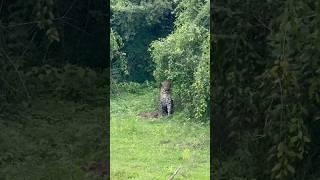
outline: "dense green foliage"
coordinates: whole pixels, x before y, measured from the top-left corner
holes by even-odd
[[[106,21],[105,14],[105,5],[97,1],[27,0],[19,0],[15,1],[4,0],[0,2],[0,136],[0,179],[102,179],[86,172],[80,168],[95,161],[106,161],[106,142],[105,138],[107,129],[104,113],[106,109],[106,97],[108,86],[107,81],[109,74],[105,69],[108,65],[106,57],[107,47],[107,34],[105,28]]]
[[[152,1],[148,2],[142,1],[112,1],[112,17],[111,21],[112,29],[111,37],[112,67],[112,81],[127,80],[140,82],[144,80],[155,80],[157,84],[166,79],[173,80],[175,104],[177,108],[184,111],[193,119],[203,120],[208,118],[209,100],[209,91],[210,87],[209,78],[209,38],[210,40],[209,31],[209,1],[197,0],[189,0],[187,1]],[[113,83],[112,87],[118,86]],[[113,87],[112,93],[115,91]]]
[[[210,80],[209,79],[209,37],[209,8],[210,10],[209,1],[181,1],[176,8],[175,30],[170,35],[165,38],[155,41],[151,45],[151,51],[153,59],[156,64],[154,74],[156,81],[160,82],[166,79],[169,79],[173,81],[174,89],[176,96],[177,105],[183,107],[193,118],[202,119],[207,115],[209,99]]]
[[[138,83],[131,83],[127,85],[123,84],[124,88],[120,96],[111,96],[111,130],[110,128],[111,136],[111,179],[123,180],[130,179],[168,179],[180,166],[180,169],[174,179],[209,179],[210,160],[209,155],[209,124],[202,125],[188,121],[185,114],[181,113],[176,113],[172,116],[168,118],[164,117],[157,119],[150,119],[137,116],[140,111],[154,111],[154,103],[149,100],[153,98],[153,92],[158,90],[146,84],[140,87]],[[136,87],[133,89],[128,89],[128,87]]]
[[[319,179],[320,156],[319,151],[319,130],[320,126],[319,115],[320,56],[319,52],[320,38],[319,30],[320,24],[320,3],[316,1],[305,0],[297,1],[290,0],[282,1],[225,1],[215,0],[213,8],[213,26],[214,50],[212,75],[213,79],[213,113],[214,127],[213,136],[214,146],[215,155],[215,178],[221,179]]]
[[[110,52],[112,68],[112,74],[111,79],[112,77],[112,82],[120,81],[128,78],[125,77],[128,75],[128,71],[126,53],[122,52],[123,44],[122,39],[118,34],[117,32],[113,31],[113,29],[111,29],[110,36]]]
[[[124,62],[123,58],[118,57],[112,61],[113,71],[117,70],[123,72],[123,65],[127,66],[128,76],[120,77],[120,80],[126,80],[140,82],[147,80],[152,80],[153,64],[147,50],[150,42],[158,37],[166,34],[170,31],[173,17],[172,12],[171,14],[173,3],[167,0],[144,1],[128,0],[115,0],[111,2],[111,27],[113,32],[111,36],[118,40],[111,40],[112,47],[116,47],[118,43],[119,48],[117,52],[123,52],[120,54],[125,54],[126,61]],[[112,48],[111,51],[115,51]]]

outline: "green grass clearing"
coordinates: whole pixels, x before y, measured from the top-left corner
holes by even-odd
[[[175,179],[187,179],[204,180],[210,178],[210,157],[209,148],[210,144],[209,125],[202,125],[184,121],[186,118],[182,113],[176,112],[172,117],[164,117],[157,119],[148,119],[137,116],[138,113],[144,111],[153,111],[154,108],[152,104],[153,94],[152,90],[141,94],[131,94],[125,93],[111,98],[111,179],[115,179],[119,180],[126,179],[141,179],[150,180],[159,179],[163,180],[168,178],[175,172],[177,168],[181,166],[180,170],[175,177]]]

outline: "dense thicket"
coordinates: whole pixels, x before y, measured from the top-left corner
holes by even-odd
[[[212,115],[214,122],[213,140],[215,144],[212,148],[215,152],[215,178],[221,179],[319,179],[320,158],[319,149],[319,130],[320,126],[319,115],[320,56],[319,52],[320,38],[319,30],[320,24],[320,2],[308,0],[294,1],[290,0],[282,1],[225,1],[215,0],[213,8],[213,55],[212,59],[213,67],[212,71],[213,87]]]

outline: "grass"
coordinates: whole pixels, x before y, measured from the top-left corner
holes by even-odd
[[[51,98],[31,100],[30,105],[21,110],[18,116],[11,115],[6,118],[0,116],[0,179],[15,180],[26,180],[51,179],[71,180],[73,179],[80,180],[103,179],[96,175],[84,172],[81,167],[96,161],[106,160],[106,153],[105,134],[107,128],[105,125],[105,109],[103,105],[99,106],[92,106],[84,104],[65,101],[61,101]]]
[[[144,91],[143,93],[135,94],[124,93],[111,98],[111,179],[121,180],[124,179],[139,179],[144,180],[168,179],[180,166],[181,168],[173,179],[187,179],[204,180],[210,178],[209,172],[210,166],[209,139],[209,125],[201,125],[187,121],[183,113],[176,112],[172,117],[164,117],[157,119],[148,119],[137,116],[138,112],[154,110],[152,91]]]

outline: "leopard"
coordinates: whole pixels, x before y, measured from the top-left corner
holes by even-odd
[[[166,80],[162,82],[161,81],[160,96],[160,113],[163,115],[169,115],[173,114],[173,100],[171,94],[171,81],[167,80]]]
[[[166,80],[160,83],[160,96],[159,107],[160,105],[159,111],[149,112],[140,112],[138,115],[145,118],[159,118],[162,116],[168,116],[172,114],[173,114],[173,100],[171,94],[171,81],[167,80]]]

